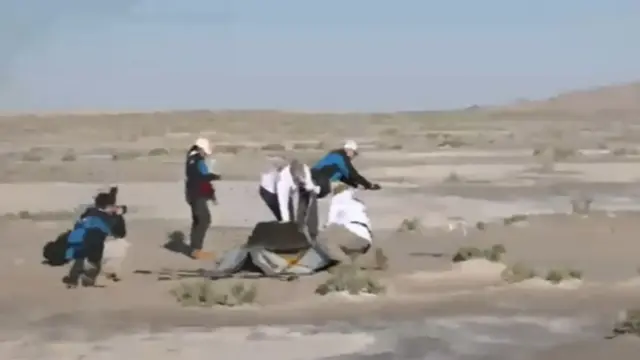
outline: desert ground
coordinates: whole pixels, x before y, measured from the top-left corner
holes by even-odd
[[[639,244],[640,114],[637,86],[628,85],[562,95],[549,100],[496,108],[475,107],[459,111],[380,114],[309,114],[268,111],[184,111],[138,114],[45,114],[0,116],[0,247],[0,319],[0,351],[7,359],[130,358],[153,355],[158,359],[241,359],[259,352],[263,359],[570,359],[630,358],[640,350],[640,340],[631,335],[604,341],[621,311],[640,305]],[[258,176],[275,156],[296,157],[311,163],[349,138],[361,145],[361,156],[354,162],[362,174],[384,186],[379,192],[358,192],[368,206],[377,242],[389,259],[389,270],[371,272],[388,290],[380,295],[314,294],[314,289],[332,275],[324,273],[290,282],[271,279],[228,279],[216,281],[214,286],[227,287],[239,283],[257,286],[255,303],[236,307],[183,307],[169,292],[181,283],[197,281],[214,262],[193,260],[165,248],[169,232],[188,232],[190,215],[182,194],[184,152],[198,136],[207,136],[215,146],[216,170],[224,176],[217,184],[219,203],[212,207],[213,221],[205,247],[219,254],[244,242],[255,223],[271,217],[257,195]],[[60,281],[66,269],[41,265],[41,247],[71,225],[81,206],[90,202],[97,189],[112,184],[120,185],[120,201],[130,207],[128,240],[133,244],[120,283],[100,278],[100,287],[67,290]],[[479,259],[452,264],[452,257],[461,246],[484,248],[501,243],[507,251],[500,263]],[[517,282],[504,281],[503,269],[524,263],[543,277]],[[578,269],[582,277],[554,284],[543,279],[549,269]]]

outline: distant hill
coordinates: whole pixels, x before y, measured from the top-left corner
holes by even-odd
[[[545,116],[551,114],[574,115],[581,117],[585,115],[591,115],[600,116],[606,114],[624,115],[627,117],[640,118],[640,81],[630,83],[597,87],[589,89],[566,92],[544,100],[523,100],[508,105],[498,106],[483,106],[473,105],[462,110],[468,112],[485,111],[496,114],[513,115],[540,115]],[[98,111],[85,110],[21,113],[7,113],[0,112],[0,117],[34,114],[40,117],[76,116],[83,117],[113,115],[134,115],[193,116],[197,117],[208,116],[212,113],[227,116],[272,116],[280,117],[290,115],[342,115],[346,113],[321,113],[264,109],[266,110],[186,110],[164,111]],[[422,116],[426,114],[445,113],[449,111],[402,111],[395,114]],[[352,116],[367,115],[347,113]]]
[[[612,113],[640,113],[640,81],[631,83],[599,87],[585,90],[566,92],[545,100],[535,101],[523,101],[506,106],[500,107],[494,110],[513,112],[539,112],[581,114]]]

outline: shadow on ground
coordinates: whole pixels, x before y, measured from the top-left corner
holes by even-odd
[[[156,276],[158,281],[164,281],[184,279],[193,278],[203,278],[206,274],[206,270],[201,268],[197,269],[162,269],[158,271],[152,270],[137,269],[133,271],[134,274],[141,275],[152,275]]]
[[[141,275],[152,275],[156,276],[158,281],[163,281],[178,280],[194,278],[205,278],[208,274],[207,270],[200,268],[198,269],[162,269],[158,271],[142,269],[137,269],[133,271],[134,274]],[[256,272],[240,272],[228,277],[236,279],[257,279],[266,277],[264,274]],[[213,278],[213,280],[220,279],[226,277]]]
[[[425,257],[438,258],[442,258],[449,254],[438,252],[412,252],[408,254],[410,255],[408,256],[417,257]]]
[[[167,234],[167,242],[163,246],[163,248],[169,251],[189,257],[191,257],[191,250],[189,246],[185,241],[185,234],[181,231],[173,231]]]

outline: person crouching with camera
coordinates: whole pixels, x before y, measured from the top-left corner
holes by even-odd
[[[67,248],[64,258],[72,263],[68,274],[63,280],[68,288],[76,288],[81,281],[83,286],[94,286],[96,280],[102,269],[105,246],[108,237],[123,238],[127,235],[123,216],[127,210],[126,206],[115,205],[115,194],[118,188],[112,188],[109,193],[99,193],[94,200],[94,206],[87,209],[80,217],[67,237]]]

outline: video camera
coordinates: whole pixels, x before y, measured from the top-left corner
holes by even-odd
[[[127,205],[117,205],[118,186],[111,186],[108,192],[100,192],[94,199],[94,206],[98,208],[105,208],[109,206],[115,206],[120,210],[122,215],[126,214],[128,210]]]

